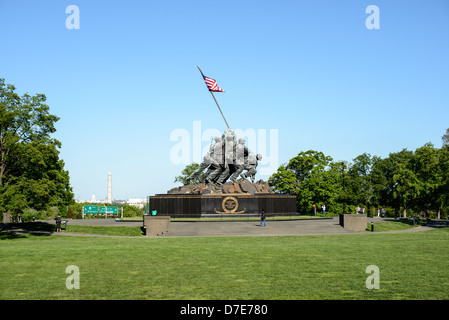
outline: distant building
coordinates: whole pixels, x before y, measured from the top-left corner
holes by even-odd
[[[125,202],[129,205],[135,206],[142,209],[143,208],[144,208],[147,202],[147,199],[129,199]]]

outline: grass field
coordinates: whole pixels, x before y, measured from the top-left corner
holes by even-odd
[[[141,237],[127,238],[71,237],[35,235],[14,235],[3,233],[0,239],[0,299],[225,299],[398,299],[449,299],[449,229],[444,229],[422,232],[379,234],[374,233],[316,236],[311,235],[275,237],[148,238]],[[80,289],[67,290],[66,285],[66,268],[70,265],[76,265],[80,271]],[[365,282],[368,276],[365,269],[372,264],[378,266],[380,274],[380,289],[366,289]]]

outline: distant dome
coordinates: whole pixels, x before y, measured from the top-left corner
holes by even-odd
[[[96,202],[96,199],[95,194],[92,194],[92,196],[90,202]]]

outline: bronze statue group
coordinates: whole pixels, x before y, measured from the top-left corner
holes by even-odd
[[[221,185],[225,183],[228,179],[235,182],[239,176],[243,178],[250,178],[253,183],[255,179],[257,164],[263,157],[259,154],[254,154],[245,144],[245,140],[241,138],[237,140],[234,130],[227,128],[222,136],[216,136],[210,146],[208,153],[204,156],[203,160],[198,169],[193,172],[186,180],[187,184],[197,181],[201,183]],[[201,173],[207,169],[207,171],[200,176]]]

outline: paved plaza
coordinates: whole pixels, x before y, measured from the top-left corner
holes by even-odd
[[[332,218],[291,220],[277,221],[268,220],[266,227],[260,226],[260,221],[228,221],[224,220],[220,221],[171,222],[169,232],[157,237],[165,237],[218,236],[275,236],[300,235],[348,234],[368,233],[364,231],[359,232],[346,229],[339,225],[339,217]],[[69,220],[68,234],[70,234],[70,225],[86,225],[109,226],[141,226],[144,224],[139,221],[131,222],[117,221],[114,219],[87,219],[85,220]],[[424,231],[433,229],[434,227],[430,226],[389,232],[409,232]],[[368,218],[368,222],[372,222],[376,223],[393,219],[385,219],[377,218]],[[62,231],[61,235],[66,234]]]

